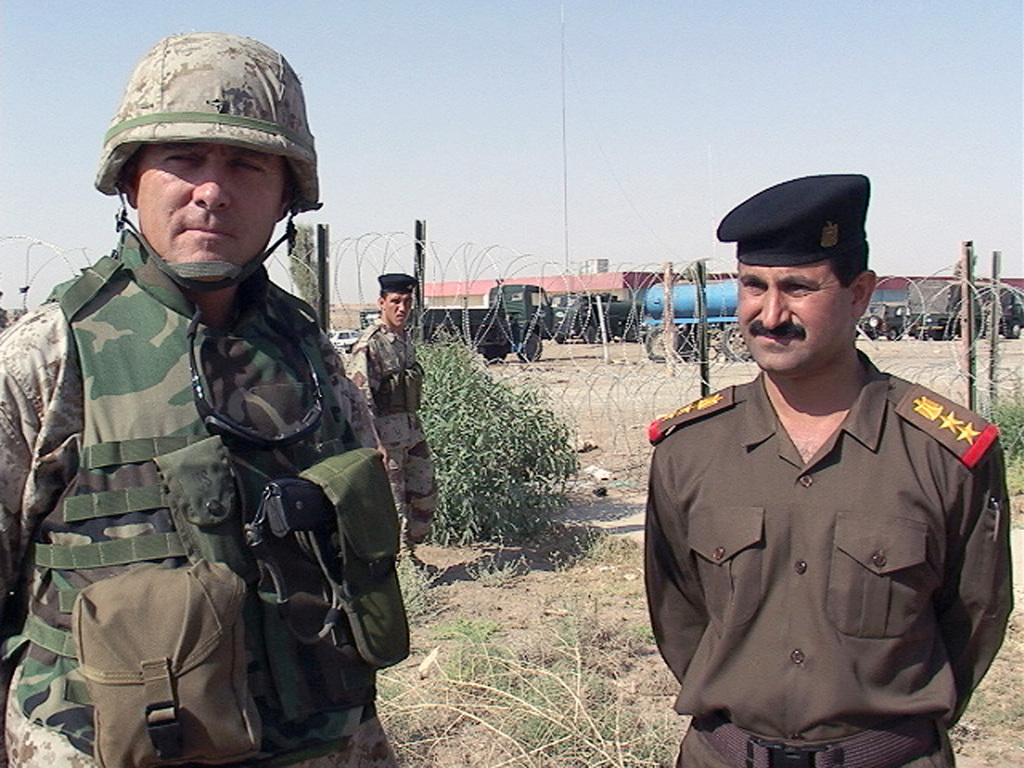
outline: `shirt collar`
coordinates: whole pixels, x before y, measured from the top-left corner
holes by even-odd
[[[858,350],[858,358],[867,372],[867,380],[840,428],[871,450],[877,450],[881,438],[889,386],[888,377],[878,369],[864,353]],[[754,381],[735,387],[736,402],[747,401],[749,410],[741,426],[741,443],[749,449],[768,440],[780,429],[778,418],[766,392],[764,381],[765,375],[762,371]]]

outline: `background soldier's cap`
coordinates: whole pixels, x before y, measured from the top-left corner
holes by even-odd
[[[390,273],[379,276],[378,280],[382,291],[388,293],[407,294],[411,294],[417,286],[417,280],[413,277],[407,274],[399,273]]]
[[[755,266],[795,266],[833,258],[858,263],[861,269],[866,269],[868,248],[864,226],[869,196],[869,179],[863,175],[845,174],[803,177],[778,184],[754,195],[727,214],[720,224],[717,232],[720,242],[737,242],[737,258],[740,263]]]

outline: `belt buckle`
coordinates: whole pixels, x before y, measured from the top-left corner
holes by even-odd
[[[784,743],[752,738],[753,743],[766,749],[768,758],[768,768],[815,768],[817,754],[826,750],[825,746],[797,746]]]

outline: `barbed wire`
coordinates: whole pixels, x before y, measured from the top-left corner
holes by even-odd
[[[558,344],[550,332],[542,334],[540,353],[524,363],[511,353],[491,362],[494,373],[510,382],[543,390],[552,407],[573,426],[584,466],[595,465],[611,475],[611,481],[640,487],[650,453],[645,430],[651,420],[695,400],[705,392],[753,379],[757,366],[728,350],[721,328],[713,334],[702,387],[700,364],[689,355],[670,355],[668,362],[651,359],[652,344],[644,344],[643,313],[638,297],[611,281],[593,293],[605,295],[618,291],[620,301],[634,303],[635,313],[614,334],[570,334]],[[971,382],[978,394],[975,408],[987,416],[998,400],[1024,402],[1024,339],[996,337],[994,366],[992,339],[982,336],[973,341],[974,369],[970,370],[955,316],[946,318],[945,325],[927,325],[925,316],[933,313],[922,295],[914,300],[920,307],[897,318],[880,317],[894,325],[873,327],[863,320],[858,344],[881,369],[922,384],[954,400],[966,403]],[[546,284],[557,302],[585,301],[589,298],[579,271],[567,271],[564,265],[537,255],[520,253],[503,246],[466,243],[450,249],[430,241],[425,244],[426,281],[462,292],[463,305],[486,304],[482,285]],[[373,312],[378,291],[377,276],[388,271],[413,272],[416,243],[406,233],[369,233],[332,242],[330,253],[331,326],[358,329]],[[75,276],[89,262],[84,249],[63,249],[34,237],[0,237],[0,263],[25,264],[21,274],[0,273],[0,291],[16,290],[24,310],[44,301],[52,285]],[[650,289],[663,292],[660,282],[663,264],[625,265],[606,263],[608,273],[634,272],[634,294]],[[972,287],[979,329],[991,335],[991,288],[983,278]],[[287,253],[280,252],[268,264],[273,280],[294,291]],[[1004,302],[1024,304],[1024,291],[1015,286],[1002,285]],[[709,273],[729,274],[734,263],[723,259],[706,264]],[[1007,446],[1024,447],[1024,432],[1002,435]],[[952,270],[948,268],[927,277],[932,281],[907,284],[908,295]],[[879,286],[894,285],[901,277],[880,277]],[[1020,335],[1020,326],[1000,329],[1005,336]],[[676,264],[678,274],[692,265]],[[892,300],[878,303],[896,307],[900,302]]]

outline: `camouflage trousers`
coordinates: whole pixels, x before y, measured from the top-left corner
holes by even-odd
[[[10,696],[6,707],[5,728],[7,765],[11,768],[99,768],[97,761],[76,749],[60,733],[30,722],[14,702],[15,696]],[[360,725],[339,750],[329,754],[292,764],[291,768],[398,768],[397,759],[378,718],[373,717]],[[258,766],[258,761],[243,764]]]
[[[422,542],[429,533],[436,505],[436,484],[433,460],[418,418],[415,414],[400,413],[378,417],[376,425],[385,457],[385,462],[396,506],[403,520],[404,538],[406,543],[416,544]]]

